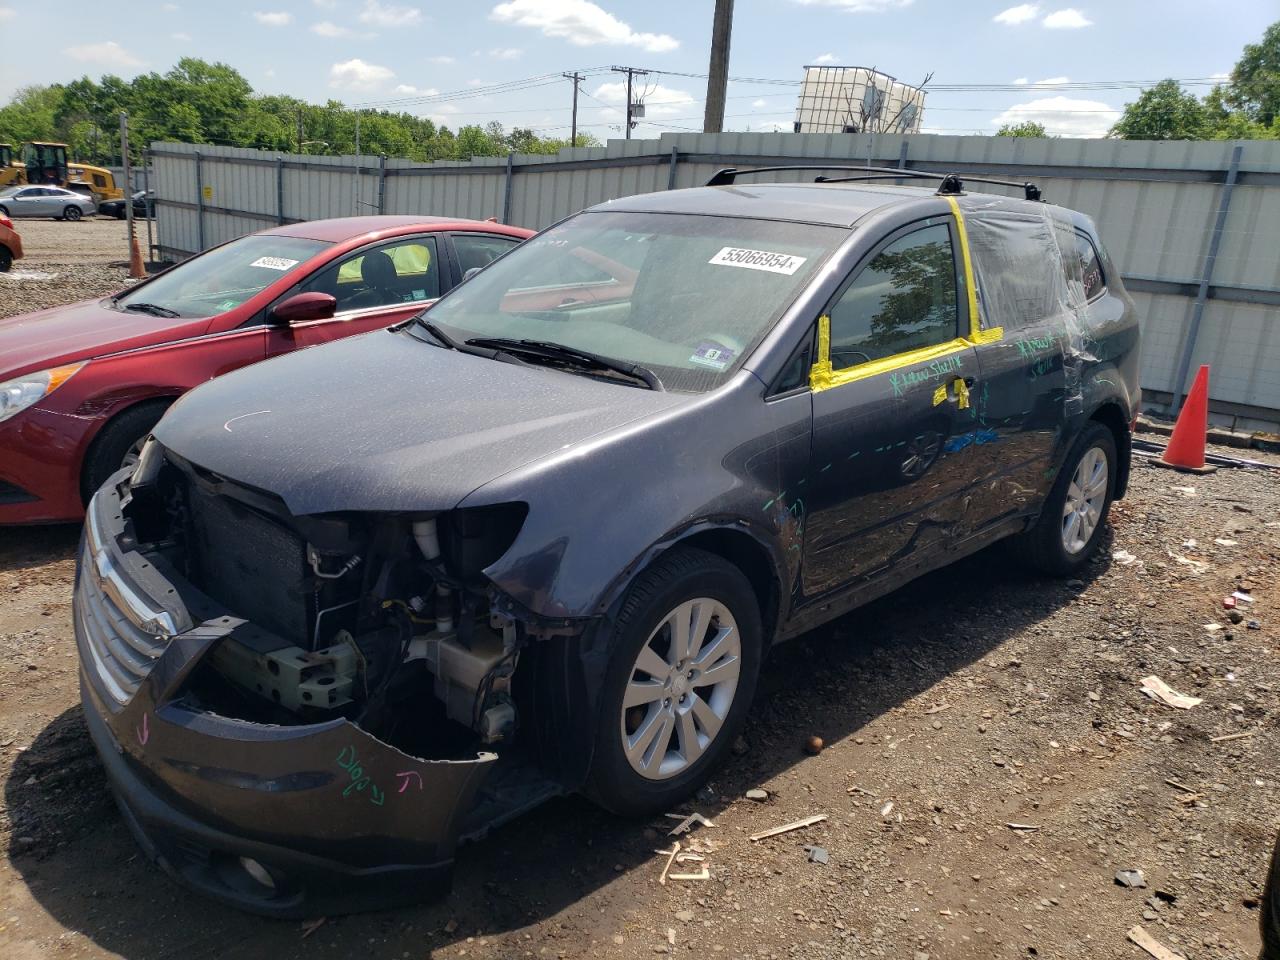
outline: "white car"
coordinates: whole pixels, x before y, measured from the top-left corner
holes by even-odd
[[[90,197],[55,186],[22,186],[8,188],[0,192],[0,214],[15,218],[51,218],[75,221],[96,211],[95,202]]]

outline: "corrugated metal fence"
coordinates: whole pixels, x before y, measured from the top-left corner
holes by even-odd
[[[278,156],[253,150],[160,142],[152,145],[160,256],[179,258],[274,224],[363,213],[429,214],[500,220],[539,229],[591,204],[632,194],[700,185],[719,167],[829,160],[945,172],[982,172],[1039,183],[1047,200],[1091,214],[1140,307],[1144,321],[1143,385],[1148,401],[1166,405],[1200,362],[1213,364],[1211,395],[1216,418],[1236,419],[1241,426],[1277,428],[1280,412],[1280,142],[1167,142],[886,135],[746,134],[664,134],[660,140],[611,141],[606,147],[565,150],[557,156],[516,156],[428,164],[383,157]],[[797,179],[796,174],[777,174],[772,179]]]

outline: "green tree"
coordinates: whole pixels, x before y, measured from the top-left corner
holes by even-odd
[[[996,135],[1000,137],[1043,138],[1048,137],[1044,125],[1034,121],[1024,121],[1016,124],[1005,124],[998,130]]]
[[[1248,118],[1266,128],[1272,126],[1280,116],[1280,21],[1266,29],[1261,43],[1247,45],[1232,72],[1227,97],[1232,105],[1244,111]]]
[[[1207,111],[1199,99],[1183,90],[1175,79],[1165,79],[1143,92],[1134,103],[1126,105],[1121,119],[1110,129],[1110,136],[1125,139],[1154,140],[1191,140],[1206,139],[1212,131]]]

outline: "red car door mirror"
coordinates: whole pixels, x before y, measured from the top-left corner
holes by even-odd
[[[277,305],[271,312],[271,319],[274,324],[287,325],[310,321],[329,319],[335,315],[337,302],[335,297],[326,293],[314,291],[295,294]]]

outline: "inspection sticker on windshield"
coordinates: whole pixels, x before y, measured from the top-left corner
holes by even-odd
[[[722,370],[726,369],[737,352],[716,342],[701,342],[689,360],[690,362],[716,370]]]
[[[808,258],[781,253],[743,248],[725,247],[709,260],[708,264],[731,266],[759,270],[787,275],[793,275]]]
[[[263,268],[280,271],[286,271],[297,265],[300,262],[297,260],[279,257],[272,257],[264,256],[251,263],[250,266]]]

